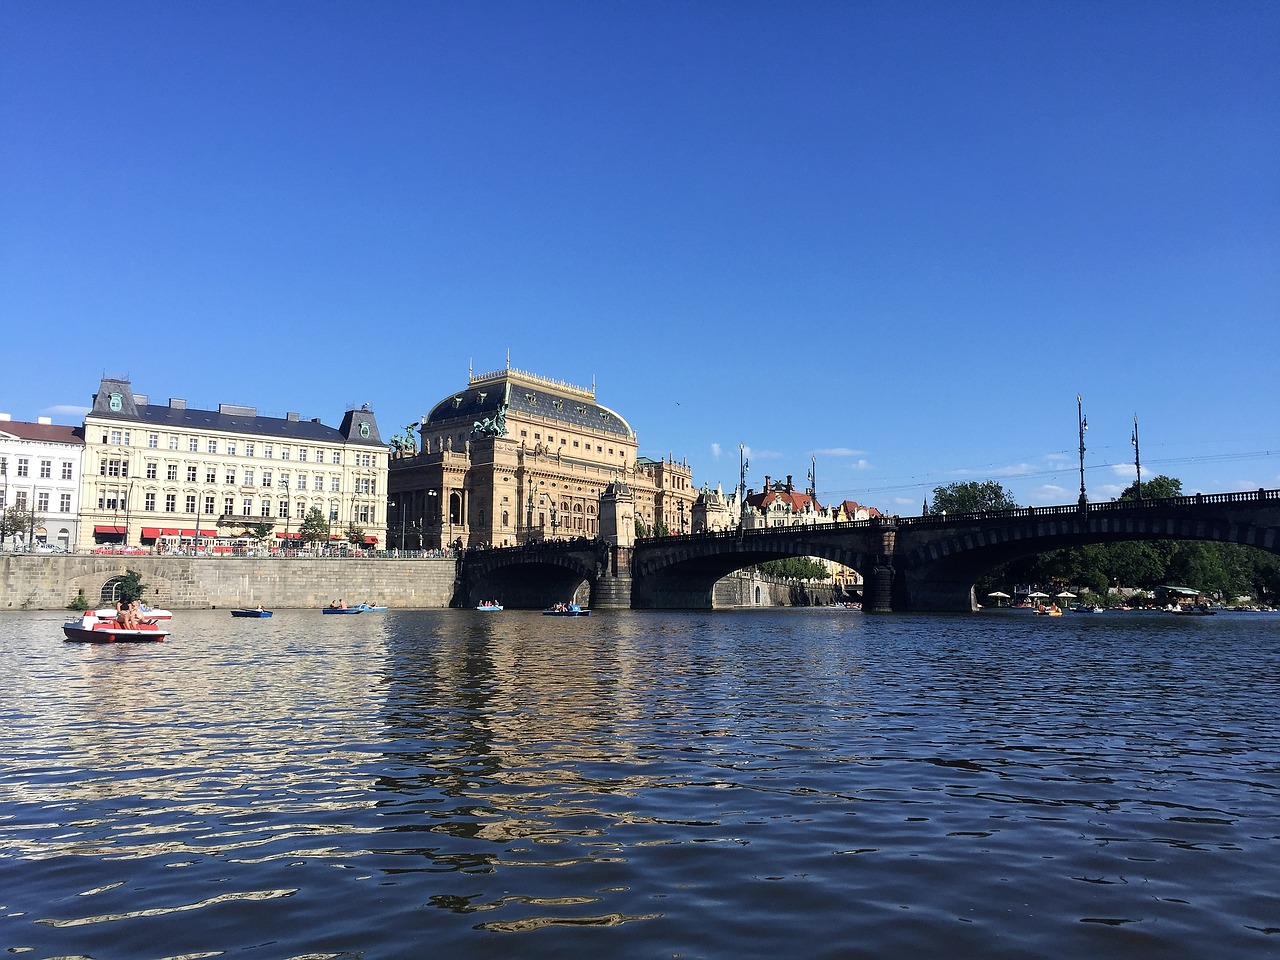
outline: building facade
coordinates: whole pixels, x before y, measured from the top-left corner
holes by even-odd
[[[663,525],[673,533],[690,520],[695,493],[688,464],[639,458],[637,435],[622,416],[596,402],[595,391],[511,368],[468,378],[467,387],[440,400],[418,424],[416,442],[404,443],[393,456],[388,476],[388,537],[405,549],[512,545],[553,538],[616,538],[617,531],[602,529],[602,504],[609,490],[626,490],[630,498],[626,516],[644,534]],[[615,523],[622,514],[609,507],[608,517]]]
[[[39,545],[72,550],[78,541],[78,498],[85,445],[81,428],[53,424],[50,418],[41,417],[34,423],[12,420],[8,414],[0,414],[0,549],[30,549]]]
[[[170,399],[167,404],[150,404],[148,396],[134,393],[128,380],[104,378],[84,423],[84,467],[80,491],[78,544],[83,550],[106,544],[155,550],[225,544],[266,523],[277,542],[295,538],[303,519],[312,508],[319,509],[336,537],[359,528],[365,546],[385,544],[385,498],[388,454],[373,413],[366,407],[347,411],[337,428],[290,413],[283,418],[259,416],[255,408],[221,403],[216,411],[190,408],[183,399]]]

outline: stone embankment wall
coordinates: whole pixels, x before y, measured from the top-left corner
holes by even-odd
[[[150,605],[172,609],[224,608],[262,605],[269,608],[317,608],[342,597],[350,605],[364,600],[401,608],[447,607],[453,594],[457,563],[452,559],[280,559],[0,554],[0,610],[66,609],[81,590],[92,605],[98,603],[103,585],[131,569],[139,572],[146,591],[144,599]]]
[[[856,598],[843,596],[833,584],[821,582],[796,582],[762,575],[749,570],[743,570],[728,576],[716,583],[713,590],[713,604],[715,608],[781,606],[806,606],[825,605]]]

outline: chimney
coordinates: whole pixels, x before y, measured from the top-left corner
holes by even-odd
[[[786,492],[790,494],[794,492],[793,480],[792,475],[787,475],[786,480]]]

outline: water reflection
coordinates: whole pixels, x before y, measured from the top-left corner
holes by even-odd
[[[867,618],[845,611],[613,615],[566,621],[531,614],[397,613],[330,619],[309,611],[238,622],[217,611],[180,616],[172,641],[151,647],[91,647],[58,643],[56,618],[0,618],[0,661],[14,692],[0,707],[9,740],[0,835],[5,947],[48,955],[153,955],[156,942],[170,954],[417,956],[424,937],[447,955],[821,956],[988,955],[994,942],[1018,956],[1177,956],[1189,936],[1214,942],[1218,956],[1247,956],[1272,947],[1277,925],[1268,891],[1280,887],[1274,812],[1280,799],[1279,620],[1157,619],[971,617]]]

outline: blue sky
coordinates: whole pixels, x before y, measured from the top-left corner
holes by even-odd
[[[130,376],[136,391],[209,408],[226,401],[338,423],[345,408],[368,402],[389,437],[477,373],[512,366],[585,386],[633,424],[645,456],[688,459],[697,483],[736,485],[739,443],[750,449],[749,486],[792,473],[800,486],[816,457],[819,496],[913,514],[938,484],[997,479],[1023,504],[1074,503],[1079,493],[1077,393],[1088,419],[1085,484],[1094,501],[1116,496],[1133,478],[1132,418],[1139,417],[1143,476],[1176,475],[1189,492],[1280,487],[1280,332],[1280,4],[1267,2],[703,3],[53,3],[12,0],[0,6],[0,315],[6,348],[0,412],[76,424],[103,374]]]

